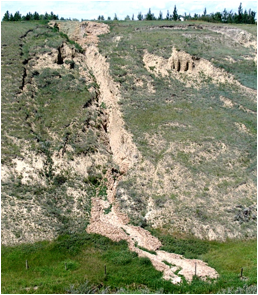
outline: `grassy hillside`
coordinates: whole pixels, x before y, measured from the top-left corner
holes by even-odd
[[[121,94],[119,104],[127,131],[131,134],[142,157],[125,175],[114,162],[108,128],[110,119],[107,107],[101,100],[100,86],[92,72],[86,65],[84,51],[72,38],[78,27],[76,22],[65,22],[67,34],[40,22],[2,22],[2,29],[2,197],[2,293],[219,293],[257,293],[257,263],[256,148],[256,50],[253,45],[256,41],[256,26],[247,25],[227,26],[195,22],[187,23],[139,21],[133,22],[108,22],[111,32],[101,36],[98,45],[100,53],[110,65],[110,74]],[[219,273],[219,280],[212,282],[203,282],[197,277],[190,283],[175,285],[162,279],[162,274],[153,267],[150,260],[130,251],[125,241],[117,243],[98,235],[84,232],[91,219],[91,197],[98,197],[106,203],[111,182],[117,184],[115,199],[121,210],[129,216],[130,223],[147,229],[162,242],[162,250],[205,261]],[[172,50],[181,58],[179,67],[169,67],[173,55]],[[113,203],[102,214],[111,213]],[[191,73],[190,62],[195,64]],[[183,70],[185,59],[188,66]],[[27,259],[29,270],[24,266]],[[243,267],[243,277],[239,276]]]
[[[110,34],[101,35],[100,50],[110,64],[110,70],[114,80],[119,84],[123,98],[120,102],[127,128],[133,134],[135,143],[144,157],[138,172],[133,170],[124,182],[119,184],[118,198],[124,211],[128,213],[135,224],[140,224],[144,218],[151,224],[157,227],[163,226],[169,228],[171,233],[183,231],[202,237],[212,237],[220,238],[255,235],[256,229],[256,94],[256,76],[255,49],[246,45],[248,41],[238,41],[239,30],[249,30],[252,34],[245,32],[247,37],[255,42],[255,28],[248,26],[226,27],[194,22],[177,23],[176,22],[126,22],[112,23]],[[172,69],[164,76],[158,72],[171,55],[173,49],[190,54],[195,64],[203,60],[203,71],[193,74],[182,71],[178,72]],[[241,210],[250,206],[254,219],[247,222],[236,220]],[[145,51],[157,60],[156,65],[147,67],[144,61]],[[229,80],[216,82],[216,78],[231,75],[235,78],[234,83]],[[213,74],[209,74],[206,67],[213,67]],[[225,27],[229,29],[229,35],[224,34]]]
[[[94,78],[84,64],[82,49],[65,35],[43,24],[35,22],[8,23],[4,22],[2,26],[2,174],[2,242],[5,244],[46,239],[65,233],[84,230],[89,219],[90,207],[90,198],[100,187],[100,183],[108,166],[112,163],[109,154],[105,132],[102,132],[102,123],[105,119],[105,110],[98,103],[98,87],[95,82]],[[103,194],[106,190],[102,188]]]

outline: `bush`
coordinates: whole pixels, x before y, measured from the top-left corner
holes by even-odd
[[[90,183],[95,186],[98,186],[100,183],[101,179],[101,175],[99,174],[97,175],[89,175],[87,179],[85,179],[86,184],[87,183]]]

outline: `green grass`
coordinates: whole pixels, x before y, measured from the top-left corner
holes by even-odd
[[[215,268],[220,273],[223,275],[229,275],[234,274],[239,277],[242,267],[243,269],[243,276],[247,277],[252,284],[256,284],[256,275],[257,271],[255,267],[257,263],[257,244],[256,240],[237,241],[227,241],[229,242],[223,243],[213,242],[211,246],[210,251],[201,257],[206,261],[211,261],[211,266]]]
[[[5,133],[7,132],[15,126],[17,119],[11,120],[9,119],[16,117],[17,110],[17,106],[15,99],[20,92],[20,88],[22,84],[23,68],[22,60],[23,62],[22,51],[22,40],[21,36],[25,35],[27,31],[35,29],[39,23],[31,22],[25,22],[18,25],[5,22],[1,24],[2,57],[1,72],[1,83],[2,87],[1,89],[2,97],[1,95],[2,133],[2,143],[1,147],[2,153],[2,161],[9,156],[19,155],[19,149],[13,141],[8,140]],[[16,123],[20,125],[20,120]]]
[[[165,235],[160,231],[152,229],[149,230],[153,233],[151,234],[153,234],[159,238],[162,244],[161,250],[163,250],[170,253],[175,253],[180,254],[187,258],[194,259],[198,258],[201,255],[205,254],[209,252],[211,248],[211,243],[207,241],[194,238],[190,238],[188,237],[187,239],[177,238],[169,235]]]
[[[123,242],[115,243],[103,237],[95,235],[89,235],[85,233],[77,236],[64,236],[53,242],[42,242],[31,245],[23,245],[15,247],[2,247],[2,293],[22,293],[27,291],[23,288],[38,286],[36,293],[64,293],[73,284],[77,286],[87,280],[96,285],[102,284],[109,286],[113,289],[135,283],[135,285],[146,284],[153,287],[160,282],[161,274],[155,270],[150,264],[146,264],[145,260],[138,258],[136,254],[128,251],[127,245]],[[27,259],[29,263],[29,269],[25,270],[25,262]],[[105,264],[107,271],[107,276],[105,276],[104,269]],[[28,292],[35,292],[33,288]],[[67,266],[65,270],[65,262]]]
[[[100,235],[78,234],[61,236],[52,242],[47,241],[10,247],[2,246],[2,293],[67,293],[68,289],[78,290],[90,286],[99,290],[108,288],[114,293],[123,289],[130,293],[137,293],[144,289],[151,293],[161,292],[166,293],[214,293],[229,287],[234,288],[252,285],[256,285],[256,240],[242,241],[228,241],[224,243],[195,241],[195,245],[199,250],[198,255],[194,246],[187,250],[198,258],[202,258],[219,272],[220,277],[216,282],[206,283],[196,279],[190,284],[184,283],[177,286],[161,279],[162,274],[154,269],[149,260],[145,258],[138,258],[137,254],[129,251],[125,242],[116,243]],[[248,278],[245,282],[240,280],[239,276],[242,266],[244,270],[243,275]],[[179,240],[175,243],[182,243],[191,244],[190,240]],[[170,238],[163,236],[164,248]],[[196,245],[210,245],[204,249]],[[29,268],[26,270],[25,264],[28,260]],[[105,276],[105,265],[107,274]]]
[[[203,38],[214,35],[218,38],[217,33],[206,31],[189,29],[185,30],[165,30],[155,29],[148,31],[148,27],[153,26],[151,22],[111,24],[111,33],[101,36],[100,50],[107,56],[111,66],[111,72],[115,80],[120,83],[123,90],[124,99],[121,103],[126,123],[133,134],[139,148],[146,153],[146,145],[142,144],[142,133],[157,134],[159,125],[176,121],[192,128],[165,130],[166,141],[179,141],[184,142],[188,139],[195,142],[202,142],[203,138],[209,136],[214,137],[214,141],[222,140],[230,144],[245,144],[247,136],[238,134],[239,141],[235,142],[236,134],[232,134],[232,122],[237,121],[250,125],[255,135],[255,118],[237,109],[240,104],[256,112],[256,105],[249,100],[248,95],[238,93],[228,85],[203,84],[200,90],[185,87],[183,83],[172,78],[168,79],[155,78],[142,65],[143,48],[155,54],[168,58],[171,53],[172,43],[181,44],[180,48],[192,54],[191,50],[195,45],[192,41],[188,50],[182,42],[182,32],[197,35],[196,40],[198,46],[199,42],[197,37]],[[200,48],[200,57],[214,58],[214,63],[220,62],[220,66],[227,67],[227,70],[244,75],[244,79],[248,81],[249,87],[256,79],[256,67],[249,65],[250,61],[242,61],[231,65],[231,70],[225,60],[221,61],[221,56],[225,56],[226,52],[232,56],[246,53],[246,48],[239,46],[233,48],[230,39],[228,43],[211,47],[219,53]],[[219,99],[221,95],[231,99],[236,105],[234,109],[223,109]],[[143,80],[144,87],[135,87],[132,79],[131,74]],[[146,92],[146,83],[149,79],[157,92],[153,94]],[[118,44],[114,44],[111,38],[116,35],[124,36]],[[165,100],[173,95],[174,103],[167,105]],[[154,47],[150,51],[148,46]]]
[[[140,63],[139,56],[141,50],[146,49],[151,53],[159,55],[169,59],[173,47],[179,50],[183,50],[192,55],[207,59],[216,65],[225,69],[237,77],[242,84],[255,89],[257,88],[256,77],[256,67],[254,62],[243,58],[244,55],[251,55],[254,59],[254,53],[253,49],[244,47],[227,37],[224,37],[219,34],[206,29],[187,27],[189,25],[200,25],[211,26],[211,24],[196,22],[191,22],[181,23],[180,25],[187,28],[183,30],[165,30],[158,26],[171,25],[178,25],[178,23],[169,21],[154,22],[150,21],[144,21],[142,22],[132,22],[108,23],[111,28],[110,36],[123,35],[122,39],[118,44],[116,48],[109,49],[109,58],[115,62],[114,68],[118,71],[126,73],[124,69],[119,69],[119,65],[126,65],[128,70],[132,67],[136,72],[137,70],[133,64]],[[101,45],[101,50],[105,50],[112,45],[111,40],[108,35],[104,35],[100,38],[106,41]],[[237,26],[241,29],[250,31],[255,36],[256,26],[244,26]],[[129,55],[127,53],[133,51],[134,60],[130,58],[131,65],[125,62],[124,54]],[[237,63],[232,63],[225,58],[231,56]],[[118,53],[122,51],[122,56]]]

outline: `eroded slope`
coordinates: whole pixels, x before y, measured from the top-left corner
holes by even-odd
[[[86,60],[87,65],[92,71],[100,87],[100,99],[107,107],[108,120],[107,127],[107,131],[114,162],[118,165],[119,169],[116,173],[112,170],[106,174],[108,186],[107,196],[102,197],[93,196],[90,223],[87,228],[87,233],[97,233],[105,236],[115,241],[127,240],[130,250],[136,252],[141,257],[145,257],[149,258],[156,269],[163,272],[163,278],[170,281],[175,284],[182,281],[180,275],[184,276],[186,280],[191,281],[196,273],[197,265],[199,270],[198,276],[203,279],[210,278],[217,278],[217,272],[206,264],[199,260],[192,260],[186,259],[179,255],[168,253],[164,251],[158,251],[152,254],[147,251],[155,251],[162,246],[161,242],[146,230],[140,227],[129,224],[129,220],[126,214],[122,214],[118,205],[116,197],[116,190],[118,182],[122,180],[129,170],[134,170],[141,159],[141,157],[136,147],[132,141],[132,137],[124,128],[124,122],[121,116],[120,109],[118,103],[121,97],[118,84],[113,81],[109,73],[109,67],[104,57],[99,54],[96,40],[90,43],[84,39],[80,40],[74,33],[69,36],[77,40],[85,50]],[[82,31],[82,28],[89,33],[87,26],[92,26],[92,23],[77,24],[81,29],[74,32]],[[96,30],[90,33],[96,36],[101,33],[101,25],[95,23]],[[62,23],[56,25],[62,30]]]
[[[157,42],[158,50],[153,44],[161,32],[161,28],[150,30],[143,36],[139,30],[123,27],[124,33],[114,24],[110,33],[107,25],[88,22],[61,22],[53,25],[54,30],[60,30],[80,44],[82,48],[77,47],[64,34],[56,41],[39,28],[28,31],[22,38],[22,50],[21,59],[23,75],[13,106],[19,120],[4,130],[5,148],[13,153],[4,159],[3,176],[3,243],[13,243],[51,238],[60,233],[85,228],[85,222],[90,221],[87,231],[103,234],[115,240],[126,239],[132,251],[150,259],[155,267],[164,272],[164,277],[177,284],[181,279],[176,272],[191,280],[195,272],[195,262],[201,270],[200,277],[217,277],[216,272],[200,261],[186,260],[179,256],[157,250],[162,244],[143,228],[148,224],[157,228],[163,228],[174,234],[179,232],[194,235],[201,238],[216,239],[251,237],[256,234],[255,168],[255,91],[224,70],[217,69],[215,61],[200,58],[195,55],[175,49],[181,32],[166,41],[171,42],[164,48]],[[98,35],[105,33],[105,42],[100,44],[102,55],[97,47]],[[184,32],[194,39],[194,33],[183,28]],[[216,32],[209,40],[220,40]],[[22,136],[17,136],[17,130],[21,127]],[[240,42],[237,49],[245,51]],[[152,254],[141,248],[157,252]],[[32,40],[36,46],[30,48]]]
[[[9,65],[8,55],[12,46],[17,57],[16,63],[21,75],[20,82],[13,86],[15,94],[2,87],[2,221],[2,243],[7,245],[24,242],[34,242],[39,240],[52,239],[61,234],[83,230],[89,220],[91,204],[91,196],[96,194],[96,190],[105,192],[106,188],[101,184],[101,180],[105,174],[111,161],[109,142],[106,135],[106,125],[107,117],[105,106],[99,103],[99,91],[95,79],[86,66],[82,49],[72,42],[64,35],[43,25],[32,25],[8,40],[8,34],[12,35],[10,24],[3,24],[3,31],[7,30],[6,35],[2,34],[2,41],[8,43],[3,52],[4,57],[2,61],[7,69]],[[9,71],[4,71],[2,77],[2,86],[9,78]]]

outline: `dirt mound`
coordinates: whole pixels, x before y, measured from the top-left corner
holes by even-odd
[[[187,71],[192,72],[195,65],[194,60],[192,56],[182,51],[178,51],[174,48],[173,47],[171,57],[167,60],[162,57],[151,54],[146,50],[144,52],[143,61],[146,66],[147,69],[151,72],[162,75],[163,77],[169,75],[169,71],[173,70],[177,72],[185,72]]]

